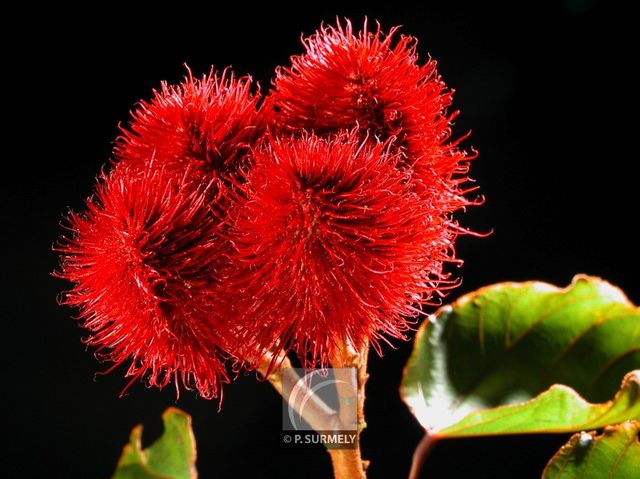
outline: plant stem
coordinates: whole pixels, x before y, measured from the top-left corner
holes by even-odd
[[[425,435],[416,448],[413,456],[409,479],[419,479],[420,473],[425,461],[431,450],[437,441],[436,437],[430,434],[428,430],[425,430]]]
[[[365,471],[368,461],[362,461],[360,449],[360,433],[366,426],[364,417],[365,385],[368,378],[367,367],[368,344],[360,351],[355,351],[351,346],[346,346],[330,361],[333,368],[355,368],[357,385],[356,396],[354,398],[352,370],[333,370],[336,377],[336,389],[340,406],[338,411],[331,408],[315,394],[300,394],[296,396],[301,399],[288,404],[312,427],[317,431],[341,431],[350,430],[356,422],[356,434],[355,449],[327,449],[331,458],[335,479],[366,479]],[[272,357],[266,355],[261,361],[258,370],[272,385],[280,395],[291,400],[291,396],[282,392],[289,392],[295,384],[304,391],[307,387],[296,372],[286,356],[279,358],[275,363]],[[355,400],[357,405],[355,418],[351,406]],[[302,400],[306,398],[306,404]]]
[[[356,351],[351,345],[347,344],[332,360],[332,367],[337,368],[356,368],[356,376],[357,386],[356,397],[353,397],[352,378],[347,376],[341,381],[340,375],[346,375],[351,372],[338,369],[334,373],[337,379],[336,388],[340,405],[339,414],[341,423],[346,426],[352,425],[355,419],[357,425],[356,434],[356,443],[354,449],[328,449],[331,456],[335,479],[366,479],[365,471],[369,461],[362,461],[360,446],[360,434],[366,426],[364,413],[365,395],[365,385],[368,378],[367,368],[368,350],[368,344],[363,347],[361,351]],[[353,417],[353,400],[357,403],[356,418]]]
[[[293,403],[289,402],[290,406],[312,427],[317,431],[331,431],[339,428],[339,417],[338,412],[331,408],[315,394],[297,394],[298,400]],[[269,375],[268,373],[271,368],[271,357],[267,357],[263,358],[259,366],[258,370],[272,385],[281,396],[291,398],[289,394],[284,395],[282,391],[291,391],[301,378],[293,368],[288,358],[285,357],[278,361],[278,365]],[[307,387],[301,382],[302,388]],[[305,403],[305,398],[309,400]]]
[[[357,449],[328,449],[332,463],[334,475],[334,479],[363,479],[367,477],[364,471],[364,465],[360,455],[359,445]]]

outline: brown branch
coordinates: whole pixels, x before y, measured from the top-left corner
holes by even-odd
[[[346,344],[332,360],[332,367],[341,369],[333,370],[337,380],[336,387],[340,406],[339,415],[342,424],[347,427],[356,425],[356,443],[354,449],[330,449],[329,452],[331,456],[335,479],[366,479],[365,471],[369,461],[362,461],[360,446],[360,434],[366,426],[364,413],[365,395],[365,385],[368,378],[367,368],[368,344],[363,347],[361,351],[356,351],[350,344]],[[354,398],[353,382],[355,378],[357,387]],[[356,405],[355,418],[353,405],[355,401]],[[355,373],[356,377],[351,376]]]
[[[411,468],[409,475],[409,479],[419,479],[420,474],[423,465],[431,450],[437,441],[437,437],[430,434],[428,430],[425,430],[425,435],[416,448],[413,456]]]
[[[316,431],[330,431],[339,429],[339,416],[337,412],[320,399],[318,395],[312,393],[310,394],[302,394],[296,395],[296,401],[288,404]],[[283,398],[292,399],[292,395],[288,394],[298,383],[303,389],[306,387],[303,383],[299,384],[300,377],[292,366],[289,360],[286,356],[278,360],[276,368],[272,368],[272,357],[265,356],[261,361],[257,371],[270,382],[274,388]],[[267,372],[272,369],[271,373],[267,376]]]
[[[304,382],[299,383],[300,377],[293,368],[287,357],[283,356],[274,362],[274,358],[269,356],[262,358],[258,370],[272,385],[280,395],[287,398],[291,407],[312,427],[319,432],[352,430],[355,425],[356,439],[355,449],[329,448],[335,479],[366,479],[365,470],[369,461],[362,461],[359,443],[361,431],[366,427],[364,416],[365,384],[368,378],[367,367],[368,345],[359,352],[348,346],[341,350],[331,362],[333,367],[343,369],[334,371],[336,378],[336,389],[340,406],[338,411],[331,408],[314,393],[307,394],[308,390]],[[289,393],[294,386],[300,387],[303,394],[298,394],[294,400]],[[354,397],[353,382],[354,370],[345,368],[355,368],[357,387]],[[352,407],[355,402],[357,406],[355,416]]]

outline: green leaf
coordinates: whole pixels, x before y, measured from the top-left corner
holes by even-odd
[[[640,423],[631,421],[615,426],[606,427],[602,435],[597,436],[595,432],[583,432],[573,435],[567,444],[560,449],[547,465],[543,473],[543,479],[598,479],[602,478],[617,479],[627,479],[640,476]]]
[[[527,402],[512,405],[480,410],[472,412],[456,423],[437,432],[438,437],[456,437],[507,434],[538,433],[552,433],[571,432],[599,428],[631,419],[640,419],[640,370],[629,373],[624,379],[622,387],[613,400],[599,404],[589,404],[573,389],[560,385],[556,385]]]
[[[112,479],[197,479],[197,474],[195,466],[196,454],[195,441],[191,427],[191,419],[189,415],[176,408],[168,408],[162,415],[164,430],[162,436],[146,449],[142,450],[142,425],[138,425],[132,430],[129,443],[125,446]]]
[[[640,368],[640,309],[629,302],[620,290],[597,278],[577,276],[569,287],[562,289],[540,282],[497,284],[466,295],[452,305],[441,308],[435,316],[421,326],[416,337],[414,350],[405,370],[401,394],[421,424],[437,437],[452,437],[543,432],[572,432],[599,427],[621,421],[640,418],[640,371],[626,376],[619,394],[610,402],[627,371]]]

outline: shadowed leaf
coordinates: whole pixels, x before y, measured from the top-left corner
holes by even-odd
[[[560,449],[547,465],[543,473],[543,479],[627,479],[640,476],[640,441],[638,436],[640,432],[640,423],[633,421],[605,428],[602,434],[597,436],[595,432],[583,432],[573,435],[567,444]]]

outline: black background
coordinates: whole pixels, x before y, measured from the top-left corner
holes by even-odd
[[[179,81],[186,61],[195,73],[207,72],[211,64],[251,74],[266,88],[274,67],[302,50],[298,38],[339,15],[380,20],[385,28],[398,24],[420,39],[419,54],[436,58],[445,81],[457,91],[455,104],[462,112],[454,127],[457,135],[474,130],[467,144],[480,150],[471,170],[488,202],[460,217],[462,224],[478,231],[496,230],[488,239],[461,238],[458,250],[466,264],[460,272],[465,282],[453,296],[496,281],[538,279],[565,286],[578,271],[601,276],[622,287],[634,302],[640,302],[638,235],[637,83],[629,64],[637,60],[626,23],[634,14],[629,5],[582,0],[504,4],[419,1],[413,7],[390,1],[386,6],[334,7],[322,1],[287,7],[272,3],[254,7],[238,2],[223,7],[212,3],[205,9],[192,5],[156,6],[141,14],[112,5],[90,11],[38,10],[37,18],[26,21],[7,46],[10,85],[3,94],[6,102],[17,101],[19,108],[12,119],[17,131],[5,139],[4,171],[6,259],[3,316],[5,335],[3,400],[8,400],[6,433],[12,444],[3,472],[15,477],[109,477],[132,426],[143,421],[147,439],[160,432],[160,412],[173,403],[193,414],[199,449],[198,465],[202,478],[263,477],[330,477],[330,463],[323,451],[287,452],[279,450],[280,399],[268,386],[246,375],[227,387],[222,408],[186,393],[176,403],[174,390],[157,391],[136,384],[122,400],[117,396],[126,383],[120,373],[94,378],[94,372],[104,369],[84,347],[72,311],[56,306],[56,295],[66,284],[49,276],[58,261],[50,248],[61,231],[59,223],[67,207],[80,208],[101,166],[108,160],[119,121],[126,121],[129,109],[163,80]],[[406,477],[412,453],[421,436],[420,429],[398,397],[397,387],[411,344],[397,344],[397,350],[387,349],[384,358],[372,357],[367,409],[368,427],[363,437],[364,455],[372,460],[370,478]],[[427,462],[428,477],[536,477],[566,436],[536,436],[454,441],[438,444]],[[25,172],[13,175],[13,165]]]

